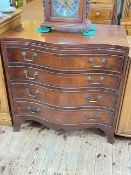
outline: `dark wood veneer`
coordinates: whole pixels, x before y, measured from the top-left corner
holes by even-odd
[[[87,87],[85,88],[92,87],[103,87],[105,88],[118,90],[119,86],[120,79],[119,76],[113,74],[95,73],[68,74],[62,73],[61,72],[57,73],[52,71],[48,71],[48,72],[41,69],[34,68],[32,67],[28,67],[24,65],[25,66],[9,66],[9,72],[10,80],[15,81],[13,80],[20,81],[28,81],[32,80],[33,82],[40,83],[48,85],[53,86],[64,88],[74,88]],[[17,71],[17,75],[16,73]]]
[[[8,61],[9,63],[14,62],[20,62],[30,64],[43,66],[49,68],[67,70],[71,70],[75,71],[76,70],[99,69],[111,71],[122,72],[123,58],[122,56],[114,55],[100,54],[76,55],[62,55],[54,54],[43,52],[38,51],[34,50],[17,48],[17,50],[13,48],[8,48],[7,55],[8,53]],[[70,65],[69,63],[70,61]]]
[[[115,113],[111,112],[107,112],[106,110],[93,109],[79,110],[60,110],[45,106],[44,104],[44,106],[39,103],[36,103],[24,101],[14,101],[16,115],[32,116],[36,116],[37,118],[46,119],[44,120],[55,122],[61,124],[77,124],[88,123],[88,122],[93,124],[94,123],[104,124],[110,126],[112,125],[114,116],[112,115]]]
[[[91,106],[115,109],[116,104],[117,94],[108,91],[92,90],[85,91],[83,92],[79,91],[73,92],[75,91],[59,91],[41,88],[27,85],[24,87],[21,86],[21,84],[16,85],[18,86],[12,86],[12,91],[14,98],[19,99],[17,98],[22,98],[27,100],[30,99],[39,101],[43,101],[50,104],[58,106],[67,107],[76,107],[87,106]]]

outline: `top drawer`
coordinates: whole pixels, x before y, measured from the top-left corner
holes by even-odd
[[[79,55],[60,55],[48,53],[26,49],[17,48],[17,49],[12,48],[8,48],[7,51],[8,62],[10,63],[13,62],[18,62],[25,63],[33,65],[43,66],[51,69],[55,69],[69,71],[96,70],[101,70],[116,72],[122,72],[123,62],[123,56],[119,56],[103,54],[97,54]]]

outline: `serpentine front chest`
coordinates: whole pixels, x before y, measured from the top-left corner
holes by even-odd
[[[126,80],[127,78],[129,63],[128,53],[129,49],[124,30],[121,26],[101,25],[97,25],[96,37],[85,37],[78,33],[71,33],[53,32],[45,34],[36,33],[35,30],[40,24],[36,21],[24,21],[22,25],[24,27],[7,33],[1,40],[2,54],[4,65],[5,75],[7,83],[7,89],[9,93],[9,101],[11,108],[11,113],[15,132],[19,130],[22,122],[26,120],[33,120],[41,123],[49,127],[57,129],[72,130],[91,128],[98,128],[104,131],[108,137],[108,141],[112,143],[114,137],[116,122],[120,112]]]

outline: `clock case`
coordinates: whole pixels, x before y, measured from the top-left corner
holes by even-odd
[[[70,19],[64,19],[60,18],[62,19],[55,17],[57,18],[52,18],[51,13],[51,0],[43,0],[44,16],[44,20],[41,25],[42,30],[44,28],[50,28],[56,30],[68,32],[82,32],[88,28],[88,23],[87,14],[88,16],[87,12],[89,7],[89,0],[80,0],[79,16],[78,20],[74,19],[70,17]]]

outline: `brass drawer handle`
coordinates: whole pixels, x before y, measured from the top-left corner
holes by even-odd
[[[83,118],[84,116],[84,119],[88,120],[86,119],[90,120],[94,120],[98,118],[100,118],[100,113],[97,113],[93,116],[95,117],[90,117],[87,112],[85,112]]]
[[[100,76],[98,80],[95,82],[94,81],[92,76],[88,76],[87,79],[87,81],[89,81],[91,85],[100,85],[102,81],[106,80],[105,79],[105,77],[104,76]]]
[[[37,54],[36,53],[32,53],[32,57],[30,58],[31,59],[27,58],[27,54],[24,50],[22,53],[21,51],[21,54],[24,58],[24,60],[30,62],[34,61],[34,60],[37,56]]]
[[[39,96],[40,94],[39,95],[39,90],[36,90],[34,93],[34,94],[31,92],[29,88],[26,89],[27,94],[29,97],[33,97],[34,98]]]
[[[85,99],[89,101],[89,103],[98,103],[102,98],[102,96],[96,96],[96,98],[94,99],[90,96],[85,96]]]
[[[101,58],[101,64],[99,65],[93,65],[93,68],[100,68],[104,66],[107,62],[107,58]],[[96,63],[95,62],[94,58],[89,58],[88,61],[90,64]]]
[[[37,114],[40,113],[40,108],[34,109],[31,108],[33,107],[28,106],[28,112],[33,114]]]
[[[27,70],[25,70],[23,71],[27,79],[31,80],[35,80],[38,75],[38,72],[33,72],[35,73],[31,76],[33,77],[29,77],[28,73],[29,75],[29,71]]]

